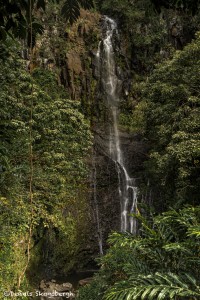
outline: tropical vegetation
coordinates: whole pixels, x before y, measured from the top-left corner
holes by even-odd
[[[76,261],[76,254],[84,244],[83,236],[87,233],[87,205],[85,196],[87,188],[85,183],[87,176],[87,170],[86,159],[91,146],[92,137],[88,123],[81,111],[80,103],[68,100],[67,95],[63,88],[57,84],[56,74],[48,70],[36,69],[30,75],[26,70],[25,63],[18,57],[18,46],[9,41],[11,45],[1,46],[1,69],[0,73],[1,81],[0,85],[1,93],[0,99],[1,107],[0,111],[1,119],[0,129],[1,143],[0,149],[1,199],[0,205],[1,215],[0,221],[1,225],[1,239],[0,262],[1,275],[0,280],[1,291],[6,290],[12,290],[15,286],[19,288],[29,265],[32,265],[33,274],[40,272],[35,267],[40,265],[38,251],[44,250],[44,260],[58,270],[62,267],[67,270],[71,268]],[[65,251],[64,259],[58,260],[58,256],[62,256]]]
[[[189,206],[179,210],[171,210],[158,216],[153,217],[149,222],[139,214],[137,217],[140,224],[140,235],[134,236],[129,234],[113,233],[109,239],[110,248],[107,253],[101,260],[101,269],[94,279],[91,285],[80,290],[78,299],[84,299],[93,300],[96,293],[98,299],[112,300],[121,299],[198,299],[200,295],[199,266],[200,262],[199,257],[200,217],[200,207],[193,208]]]
[[[135,76],[132,94],[133,98],[122,104],[121,126],[130,131],[140,135],[148,144],[149,149],[140,176],[144,176],[145,188],[141,193],[146,193],[146,199],[150,200],[145,202],[142,197],[139,206],[138,214],[133,216],[138,220],[139,233],[135,236],[128,233],[111,233],[109,240],[109,248],[105,256],[99,260],[100,270],[91,284],[84,288],[80,289],[78,299],[82,300],[103,299],[107,300],[152,299],[200,299],[199,249],[200,223],[199,190],[200,186],[199,169],[200,145],[199,126],[199,82],[200,44],[199,33],[197,33],[193,41],[180,50],[172,51],[168,48],[166,58],[157,56],[155,48],[146,55],[146,62],[152,64],[153,69],[143,69],[143,75]],[[122,12],[120,17],[131,29],[137,26],[137,20],[131,27],[129,18],[135,18],[130,4],[127,9],[123,8],[124,2],[111,0],[103,2],[103,9],[112,12],[114,16],[118,11]],[[145,37],[152,39],[152,45],[156,45],[153,38],[155,30],[152,25],[148,35],[141,39],[141,43],[145,43]],[[160,50],[167,46],[165,29],[162,33],[162,41],[158,41]],[[136,4],[135,10],[142,21],[142,10],[146,11],[144,6],[139,8]],[[137,43],[137,34],[133,33],[132,37],[135,47],[142,47],[142,44]],[[159,2],[161,6],[173,8],[174,3],[169,4]],[[151,23],[151,15],[143,19]],[[148,51],[152,50],[150,42],[147,47]],[[149,61],[149,53],[151,58],[153,52],[153,60]],[[142,1],[136,2],[141,5]],[[144,53],[140,53],[143,57]]]
[[[81,94],[79,99],[74,99],[62,81],[61,70],[70,50],[77,51],[76,46],[69,43],[74,39],[69,34],[73,24],[78,20],[82,9],[92,9],[116,18],[123,41],[115,41],[118,47],[124,48],[127,55],[116,53],[119,75],[130,69],[128,91],[120,105],[120,129],[135,135],[146,147],[143,154],[144,159],[137,173],[140,183],[137,214],[132,216],[137,219],[137,234],[113,232],[109,236],[106,254],[97,260],[99,270],[89,285],[79,289],[77,299],[84,300],[184,299],[200,299],[200,208],[199,204],[200,172],[200,127],[199,123],[200,85],[200,24],[199,1],[115,0],[92,1],[88,0],[53,0],[48,2],[43,0],[16,1],[10,0],[0,4],[0,216],[0,288],[1,300],[4,291],[24,291],[37,286],[39,281],[49,272],[55,277],[62,269],[62,274],[66,274],[87,262],[84,251],[90,247],[91,218],[89,181],[93,141],[92,120],[99,117],[93,100],[95,86],[92,72],[85,75],[93,95]],[[44,51],[54,51],[54,66],[45,64]],[[79,22],[77,26],[78,34],[94,34]],[[90,41],[98,47],[98,40],[96,34],[83,46],[77,36],[79,47],[88,47]],[[82,83],[77,74],[72,76],[76,87]],[[91,68],[91,57],[83,63]],[[28,49],[26,60],[22,58],[24,49]],[[50,40],[47,33],[51,28],[53,33]],[[89,51],[94,56],[94,48]]]

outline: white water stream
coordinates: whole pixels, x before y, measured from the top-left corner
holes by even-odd
[[[119,180],[118,187],[121,204],[121,232],[126,232],[127,231],[136,234],[136,221],[134,217],[130,216],[131,213],[137,213],[137,188],[135,184],[135,179],[130,177],[127,171],[127,169],[124,163],[124,159],[120,143],[120,133],[118,128],[118,124],[119,86],[120,82],[116,74],[116,62],[115,64],[113,45],[114,35],[118,37],[117,25],[115,21],[110,18],[106,17],[104,23],[105,28],[105,32],[104,37],[99,44],[97,55],[101,84],[103,90],[102,91],[105,96],[106,104],[110,112],[110,117],[109,132],[110,130],[109,139],[109,155],[111,159],[115,162]]]

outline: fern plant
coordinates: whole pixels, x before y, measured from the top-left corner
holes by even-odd
[[[103,299],[107,300],[136,299],[188,299],[200,299],[200,276],[199,272],[200,260],[199,222],[200,218],[200,207],[188,207],[178,211],[172,210],[154,218],[151,227],[140,215],[138,218],[141,222],[141,236],[134,237],[129,234],[113,234],[110,238],[111,247],[107,255],[108,258],[111,252],[113,256],[117,254],[116,249],[120,248],[122,253],[129,253],[130,257],[124,264],[121,269],[124,273],[124,279],[116,278],[114,284],[110,283],[110,288],[106,291]],[[104,262],[111,260],[105,257]],[[109,264],[103,268],[109,267]]]
[[[99,280],[99,276],[104,279],[105,284],[101,291],[101,299],[108,300],[140,300],[185,299],[200,299],[200,241],[199,237],[200,213],[200,206],[196,207],[187,207],[177,211],[173,210],[166,212],[161,215],[154,217],[152,221],[148,223],[142,216],[137,215],[138,220],[141,224],[140,235],[134,236],[129,233],[114,233],[110,236],[109,241],[110,247],[107,253],[101,260],[101,268],[100,273],[93,281]],[[82,292],[78,299],[85,300]],[[91,292],[95,293],[95,283]]]
[[[200,286],[198,286],[196,280],[191,276],[187,274],[177,276],[176,274],[168,272],[169,273],[161,273],[157,272],[157,273],[145,276],[141,275],[137,277],[135,276],[131,276],[128,281],[121,281],[117,283],[111,288],[107,292],[104,298],[106,300],[115,300],[130,299],[134,300],[141,299],[146,299],[151,300],[155,299],[159,300],[166,299],[176,299],[176,297],[189,297],[193,299],[199,299],[200,295]]]

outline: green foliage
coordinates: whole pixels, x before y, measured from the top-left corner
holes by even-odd
[[[67,99],[63,88],[58,88],[55,75],[51,72],[39,69],[35,69],[32,76],[26,71],[22,61],[17,56],[17,45],[11,44],[12,50],[7,48],[4,55],[4,49],[2,49],[2,57],[0,61],[0,114],[1,118],[0,127],[1,144],[0,149],[0,194],[1,198],[0,205],[1,216],[0,221],[1,231],[0,254],[0,266],[1,270],[0,281],[1,290],[13,290],[16,286],[17,280],[27,262],[27,246],[31,219],[33,225],[31,245],[31,259],[29,273],[31,275],[31,265],[34,265],[34,249],[37,244],[43,245],[43,254],[45,258],[45,262],[49,262],[53,270],[62,268],[63,272],[68,271],[76,262],[77,254],[84,245],[85,241],[84,237],[87,231],[88,218],[85,197],[87,190],[86,180],[87,170],[85,159],[91,145],[91,135],[88,123],[82,114],[79,102],[71,101]],[[30,171],[30,142],[32,146],[33,156],[33,214],[30,206],[29,193]],[[33,115],[30,128],[30,119],[31,110]],[[65,259],[64,263],[58,256]],[[55,235],[54,243],[51,242]],[[30,141],[30,129],[32,137]]]
[[[152,184],[157,187],[163,200],[170,202],[172,199],[179,203],[183,201],[193,203],[198,203],[199,175],[200,140],[199,129],[199,79],[200,57],[200,40],[198,36],[198,39],[186,47],[182,52],[177,52],[172,60],[169,60],[158,66],[150,78],[144,90],[144,97],[147,102],[145,117],[146,121],[146,137],[148,138],[151,148],[149,161],[146,163],[147,171],[152,180]]]
[[[121,282],[117,283],[114,287],[109,290],[108,295],[103,298],[107,300],[128,299],[134,299],[132,300],[141,299],[146,299],[151,300],[155,299],[159,300],[164,299],[174,299],[178,296],[179,297],[189,297],[193,299],[197,299],[200,295],[200,286],[196,286],[196,280],[188,274],[184,274],[183,276],[178,276],[172,273],[158,273],[158,272],[153,275],[133,277],[128,281]]]
[[[200,252],[199,228],[200,220],[200,206],[197,207],[187,207],[178,211],[172,210],[154,217],[152,221],[148,223],[141,215],[137,215],[138,220],[141,224],[140,231],[140,236],[136,236],[126,233],[114,233],[110,236],[109,241],[110,247],[107,253],[101,260],[101,268],[99,273],[92,284],[86,289],[81,290],[79,297],[80,300],[86,300],[85,292],[91,289],[93,294],[99,290],[96,284],[97,280],[104,280],[100,294],[102,299],[110,300],[111,299],[172,299],[183,299],[187,298],[194,299],[198,299],[200,295],[200,275],[199,270],[200,260],[199,256]]]
[[[66,20],[70,22],[71,25],[77,20],[80,15],[80,8],[82,7],[85,9],[89,9],[93,7],[93,1],[91,0],[68,0],[64,2],[62,9],[62,11],[61,11]]]
[[[86,285],[86,286],[79,289],[78,292],[77,300],[102,300],[105,288],[106,288],[107,284],[105,279],[104,276],[99,276],[97,273],[91,283],[92,284]]]
[[[45,11],[47,3],[43,0],[22,0],[17,2],[12,0],[11,1],[5,0],[0,5],[0,40],[5,41],[8,35],[27,40],[29,46],[33,46],[35,43],[36,34],[41,34],[43,31],[43,27],[38,16],[41,12],[41,11]],[[64,2],[59,0],[53,0],[49,1],[52,3],[56,2],[57,3],[61,2],[62,7],[60,13],[65,17],[66,21],[69,21],[71,25],[79,18],[80,12],[81,7],[85,9],[89,9],[93,7],[93,3],[92,0],[68,0]]]
[[[147,104],[145,101],[141,101],[137,103],[134,103],[133,100],[129,108],[127,103],[126,102],[126,106],[122,108],[122,111],[119,116],[119,123],[121,127],[127,131],[134,133],[144,134],[145,130],[146,120],[144,111],[145,111]]]
[[[5,0],[0,5],[0,40],[6,41],[7,35],[13,35],[14,37],[21,38],[28,41],[28,45],[30,45],[31,39],[31,33],[34,41],[37,33],[42,33],[43,29],[40,23],[34,14],[34,10],[45,10],[45,0],[31,0],[27,1],[23,0],[17,2],[15,1],[11,1]]]
[[[190,207],[180,210],[179,212],[173,211],[167,212],[160,216],[154,218],[153,223],[153,227],[148,225],[140,216],[139,218],[142,222],[142,233],[143,237],[136,238],[123,236],[111,236],[112,247],[118,248],[121,247],[121,252],[127,252],[130,247],[132,257],[124,263],[123,269],[127,278],[124,280],[119,280],[106,292],[105,299],[174,299],[177,295],[181,299],[185,297],[191,297],[196,300],[200,295],[199,268],[200,261],[199,258],[199,240],[197,234],[193,239],[190,235],[190,230],[200,222],[200,212],[199,207],[195,208]],[[111,249],[111,253],[115,253],[116,249]]]
[[[151,0],[154,4],[156,9],[158,10],[162,7],[164,7],[169,8],[182,10],[188,12],[186,13],[191,12],[192,14],[196,14],[200,4],[199,0],[158,0]]]
[[[114,17],[119,23],[119,27],[122,28],[122,32],[124,36],[125,41],[125,45],[128,54],[131,58],[131,63],[134,70],[139,69],[140,73],[149,73],[152,69],[156,61],[159,61],[160,58],[158,54],[161,48],[169,47],[166,41],[167,37],[167,29],[165,21],[161,18],[159,18],[157,13],[151,1],[149,0],[136,1],[136,0],[131,1],[125,0],[107,0],[102,2],[102,9],[103,13],[108,14]]]

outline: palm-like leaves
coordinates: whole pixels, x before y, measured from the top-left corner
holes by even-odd
[[[32,29],[32,33],[35,39],[36,33],[40,33],[43,31],[43,27],[41,26],[40,22],[35,22],[35,11],[40,9],[45,10],[46,6],[46,0],[21,0],[17,2],[13,0],[9,1],[6,1],[0,5],[0,40],[5,40],[10,31],[15,37],[24,39],[30,35],[30,23],[34,22]],[[66,0],[62,6],[61,13],[70,24],[72,24],[77,20],[80,15],[80,11],[81,7],[85,9],[89,9],[93,7],[93,0]],[[52,2],[56,1],[58,4],[61,0],[51,0]],[[29,41],[31,39],[28,37]]]
[[[200,238],[200,225],[195,225],[197,226],[191,226],[188,230],[188,235],[191,236],[195,236],[196,238]]]
[[[199,237],[200,207],[188,207],[178,211],[172,210],[154,218],[153,223],[149,223],[140,216],[136,216],[141,223],[141,236],[133,236],[128,233],[113,233],[108,240],[111,246],[106,255],[101,259],[102,263],[102,268],[100,272],[103,278],[106,278],[107,285],[102,292],[104,295],[104,300],[144,300],[181,299],[200,299],[200,242]]]
[[[70,23],[71,24],[76,21],[77,17],[78,18],[80,14],[80,9],[78,0],[67,0],[64,4],[62,8],[62,14],[65,18],[65,19],[69,21]]]
[[[93,7],[93,1],[91,0],[66,0],[62,8],[62,14],[68,22],[69,20],[70,24],[72,24],[77,20],[80,15],[80,9],[81,7],[85,9],[89,9]]]
[[[104,298],[106,300],[135,300],[139,299],[143,300],[147,299],[150,300],[158,299],[156,300],[169,299],[175,299],[176,296],[183,297],[192,297],[192,299],[199,299],[200,295],[200,288],[197,284],[194,278],[187,274],[178,276],[172,273],[160,273],[156,273],[151,275],[146,276],[130,277],[128,281],[121,281],[115,284],[112,288],[108,290]]]
[[[90,9],[94,6],[93,1],[94,0],[79,0],[80,6],[85,9]]]

